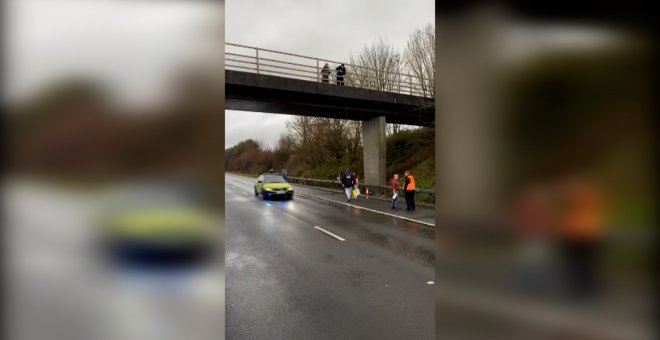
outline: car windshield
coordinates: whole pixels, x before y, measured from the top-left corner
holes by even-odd
[[[270,175],[268,176],[264,176],[264,184],[275,183],[287,183],[283,177],[282,176]]]

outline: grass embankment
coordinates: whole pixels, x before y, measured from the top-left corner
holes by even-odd
[[[417,189],[434,189],[435,183],[435,169],[434,148],[435,136],[434,129],[430,128],[423,128],[419,129],[401,131],[388,137],[386,144],[386,155],[387,163],[386,167],[387,179],[391,178],[397,172],[402,179],[404,171],[410,170],[415,180]]]

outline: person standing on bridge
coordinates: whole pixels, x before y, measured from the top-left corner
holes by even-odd
[[[341,182],[344,187],[346,196],[347,196],[347,202],[350,202],[351,200],[353,187],[354,185],[353,177],[348,168],[344,172],[341,177]]]
[[[343,63],[341,65],[336,68],[336,73],[337,85],[342,86],[344,85],[344,78],[346,73],[346,69]]]
[[[415,182],[414,177],[411,175],[409,170],[406,170],[404,174],[405,178],[404,187],[405,198],[407,207],[405,211],[411,212],[411,213],[415,211]]]
[[[321,71],[322,79],[322,83],[329,83],[329,77],[331,73],[328,62],[327,64],[326,62],[322,70]]]

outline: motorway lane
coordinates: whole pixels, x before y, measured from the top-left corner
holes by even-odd
[[[226,174],[226,222],[225,226],[226,272],[226,335],[228,339],[434,339],[434,285],[426,283],[434,279],[434,230],[419,224],[350,207],[297,196],[293,201],[265,201],[253,195],[253,179]],[[347,240],[342,242],[317,230],[313,226],[319,226]]]

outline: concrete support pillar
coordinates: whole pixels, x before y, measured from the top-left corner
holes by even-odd
[[[443,48],[436,61],[436,73],[443,76],[436,78],[436,176],[436,201],[441,217],[449,220],[471,222],[478,224],[492,224],[499,219],[502,211],[500,191],[503,181],[504,151],[503,138],[500,134],[501,111],[499,90],[503,81],[499,72],[502,68],[498,58],[504,54],[501,50],[502,41],[501,36],[502,29],[497,12],[474,12],[471,16],[443,23],[436,28],[438,42]]]
[[[386,137],[385,132],[386,124],[384,115],[364,122],[362,126],[363,148],[364,172],[364,183],[367,185],[384,185],[386,173]]]

